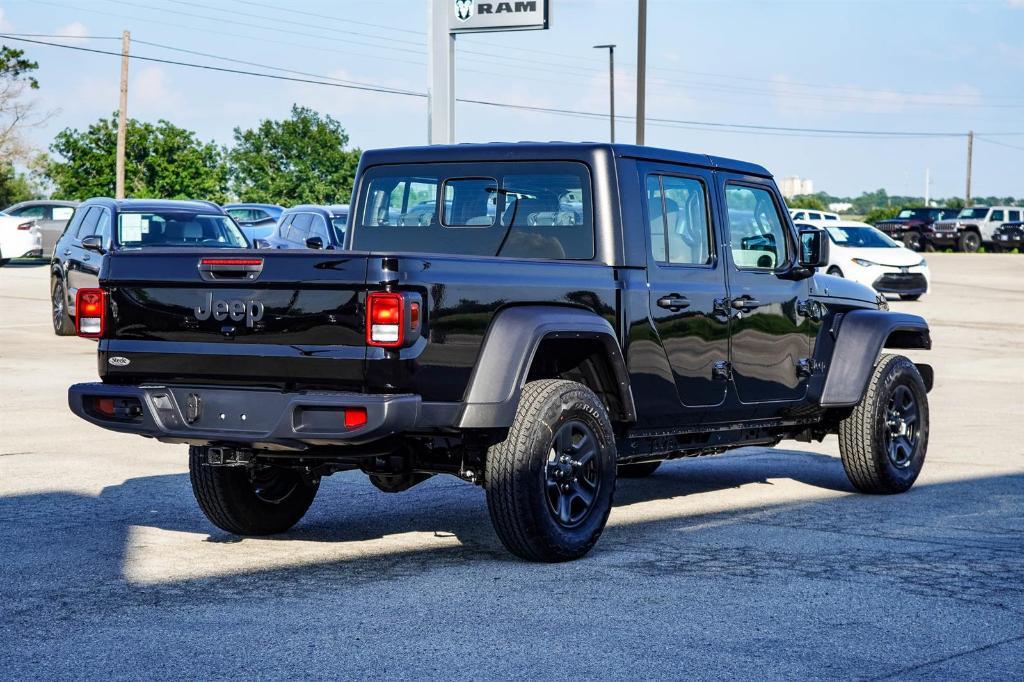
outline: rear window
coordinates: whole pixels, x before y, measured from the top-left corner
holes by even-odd
[[[171,247],[219,247],[244,248],[248,245],[243,235],[234,222],[226,216],[197,214],[189,212],[168,211],[155,213],[121,213],[118,217],[117,240],[120,245],[126,247],[152,246]]]
[[[353,227],[352,249],[379,250],[546,259],[586,260],[594,257],[594,233],[590,175],[583,164],[568,162],[540,162],[536,163],[403,165],[374,167],[366,170]]]

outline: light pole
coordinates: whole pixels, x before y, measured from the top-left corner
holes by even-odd
[[[645,93],[646,59],[647,6],[647,0],[638,0],[638,28],[637,81],[636,112],[636,144],[641,146],[645,144]]]
[[[597,45],[593,47],[596,49],[608,49],[609,53],[609,73],[610,95],[610,112],[609,116],[610,124],[610,139],[611,143],[615,143],[615,91],[614,68],[614,50],[617,45],[611,44]]]

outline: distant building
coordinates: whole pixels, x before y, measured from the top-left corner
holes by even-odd
[[[848,202],[834,202],[828,204],[828,210],[838,213],[844,213],[848,211],[852,208],[852,203]]]
[[[797,176],[788,176],[778,180],[778,185],[783,196],[788,199],[798,195],[808,195],[814,193],[814,187],[812,179],[802,179]]]

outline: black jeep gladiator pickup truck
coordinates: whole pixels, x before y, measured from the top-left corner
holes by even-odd
[[[908,491],[923,466],[929,432],[927,395],[933,370],[884,349],[930,348],[929,326],[920,316],[892,312],[869,288],[814,272],[827,261],[828,240],[816,229],[797,233],[770,174],[760,165],[625,144],[520,143],[424,147],[365,152],[360,163],[344,251],[120,250],[104,257],[99,288],[79,290],[76,325],[81,335],[98,338],[99,382],[71,386],[69,405],[78,416],[105,428],[188,445],[191,482],[199,505],[214,524],[233,534],[283,533],[302,518],[325,475],[359,468],[384,492],[400,492],[438,473],[451,474],[484,487],[493,525],[508,550],[530,560],[557,561],[581,557],[596,543],[609,515],[617,476],[648,476],[667,458],[719,453],[735,447],[839,434],[843,465],[854,488],[871,494]],[[401,218],[415,207],[417,220]],[[436,209],[422,216],[424,201]]]

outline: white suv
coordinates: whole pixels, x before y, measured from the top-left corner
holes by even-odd
[[[926,237],[929,244],[940,249],[951,247],[960,252],[976,252],[983,244],[992,249],[994,232],[1005,222],[1019,222],[1024,214],[1024,208],[1009,206],[997,206],[991,207],[975,206],[962,209],[956,218],[938,221],[933,224],[933,232]]]
[[[821,220],[840,220],[840,216],[836,213],[809,209],[790,208],[789,210],[792,221]]]

